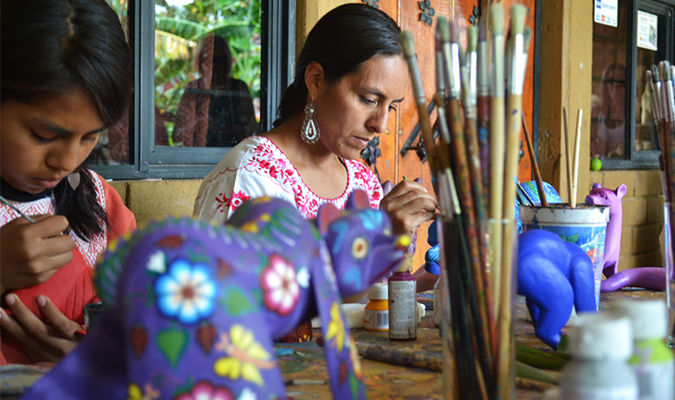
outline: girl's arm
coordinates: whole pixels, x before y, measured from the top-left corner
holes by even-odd
[[[13,316],[0,309],[0,327],[20,342],[23,348],[28,354],[32,362],[48,361],[55,362],[61,359],[77,346],[82,336],[79,332],[82,328],[78,323],[72,321],[62,314],[46,296],[38,296],[37,303],[43,315],[51,324],[47,324],[41,320],[31,311],[13,294],[9,294],[4,298]]]

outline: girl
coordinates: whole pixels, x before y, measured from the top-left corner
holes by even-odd
[[[56,361],[75,347],[82,331],[84,305],[96,299],[90,274],[98,256],[113,237],[135,228],[135,219],[114,189],[100,176],[82,166],[97,142],[100,133],[117,122],[127,109],[132,87],[131,54],[117,15],[104,0],[2,0],[1,17],[0,194],[15,207],[0,206],[0,285],[4,310],[0,311],[0,325],[3,331],[0,364]],[[33,218],[34,224],[22,217],[14,208]]]

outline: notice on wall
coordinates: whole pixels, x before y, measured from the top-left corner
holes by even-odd
[[[594,22],[614,27],[618,27],[618,0],[595,0]]]
[[[657,15],[652,14],[638,10],[637,39],[637,47],[655,51],[657,50],[658,19]]]

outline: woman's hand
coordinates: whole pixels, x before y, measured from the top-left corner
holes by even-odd
[[[70,226],[67,220],[64,216],[52,216],[42,215],[33,217],[36,223],[32,224],[23,218],[17,218],[0,228],[0,275],[2,279],[0,286],[0,294],[4,294],[7,290],[19,289],[43,283],[53,275],[57,269],[65,265],[72,260],[72,251],[75,245],[73,239],[68,235],[61,234]]]
[[[59,311],[57,307],[45,296],[38,296],[36,300],[45,319],[51,322],[47,325],[25,306],[18,297],[13,294],[8,294],[5,299],[7,304],[13,315],[12,317],[0,308],[0,325],[6,334],[10,334],[22,345],[32,362],[48,361],[55,362],[61,359],[75,348],[83,336],[80,332],[82,326],[76,322],[69,319]]]
[[[389,214],[392,224],[393,230],[395,234],[407,234],[412,237],[414,232],[421,223],[435,219],[437,206],[437,200],[435,196],[430,193],[419,183],[408,180],[403,180],[393,188],[385,195],[380,203],[380,209],[385,211]]]

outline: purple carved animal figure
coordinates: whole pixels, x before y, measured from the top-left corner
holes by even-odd
[[[610,213],[606,233],[606,238],[604,250],[603,273],[607,279],[603,280],[601,284],[601,292],[611,292],[627,286],[636,287],[641,287],[654,290],[665,290],[665,268],[651,267],[635,268],[622,271],[618,271],[618,263],[620,256],[622,225],[622,200],[626,193],[627,189],[626,185],[622,184],[615,190],[604,188],[599,184],[595,183],[585,202],[590,204],[610,206]]]
[[[520,235],[518,245],[518,294],[525,296],[527,306],[533,321],[536,336],[550,347],[556,349],[560,340],[562,328],[570,317],[573,305],[577,312],[595,312],[595,298],[594,275],[591,261],[587,254],[578,246],[564,241],[556,234],[545,230],[529,230]]]
[[[408,237],[393,235],[388,215],[384,211],[370,209],[368,196],[357,190],[352,194],[344,212],[329,203],[321,207],[315,221],[304,220],[292,204],[279,199],[261,198],[244,202],[223,227],[188,218],[172,218],[154,222],[112,245],[96,271],[98,292],[107,309],[82,343],[25,394],[24,399],[92,399],[109,400],[133,397],[153,399],[185,400],[199,398],[240,399],[274,399],[287,397],[273,342],[301,322],[319,314],[322,324],[327,370],[334,399],[365,399],[366,395],[357,349],[340,308],[340,297],[362,292],[399,264],[410,241]]]

